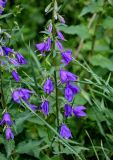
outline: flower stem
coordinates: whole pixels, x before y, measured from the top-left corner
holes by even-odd
[[[57,61],[55,59],[54,62],[54,69],[55,67],[54,72],[55,87],[55,94],[56,98],[55,96],[56,102],[56,111],[57,125],[57,132],[59,132],[59,112],[58,97],[58,92],[57,77],[57,69],[56,71],[57,66],[55,62]],[[53,0],[53,9],[52,20],[53,32],[52,30],[53,40],[53,45],[52,50],[53,48],[53,54],[55,50],[55,38],[56,32],[55,23],[55,19],[54,15],[56,11],[55,10],[55,4],[56,0]],[[59,145],[59,152],[61,150],[60,147],[60,142]],[[56,59],[56,56],[55,57]]]

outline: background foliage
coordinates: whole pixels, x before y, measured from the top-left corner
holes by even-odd
[[[76,151],[80,155],[81,159],[93,160],[97,159],[104,160],[109,160],[113,158],[113,90],[112,86],[113,82],[113,75],[112,77],[113,66],[113,4],[112,0],[69,0],[57,0],[62,4],[61,13],[64,17],[67,25],[59,28],[65,35],[67,40],[64,44],[65,48],[72,48],[75,59],[69,67],[70,71],[80,76],[78,84],[82,92],[75,97],[73,105],[80,104],[87,106],[87,118],[81,119],[70,118],[67,122],[72,130],[73,136],[73,141],[69,141],[70,144]],[[26,86],[35,90],[37,94],[43,95],[41,89],[43,81],[42,76],[46,77],[46,73],[43,69],[46,67],[51,71],[51,61],[49,58],[45,59],[41,58],[35,50],[35,44],[41,41],[43,35],[40,31],[44,30],[44,26],[51,15],[45,15],[44,10],[47,5],[51,1],[47,0],[39,0],[41,1],[34,0],[26,1],[28,0],[19,1],[9,0],[3,16],[0,17],[0,26],[4,28],[5,31],[10,33],[11,37],[9,41],[6,40],[8,46],[13,47],[21,52],[26,58],[28,62],[26,66],[19,69],[19,73],[21,74],[23,87]],[[11,92],[7,89],[10,87],[15,88],[15,83],[10,81],[11,77],[6,72],[6,80],[4,83],[4,90],[7,101],[11,114],[14,118],[15,122],[14,128],[15,136],[15,142],[11,141],[7,142],[2,134],[2,127],[0,130],[0,159],[3,160],[11,159],[16,160],[30,160],[41,159],[39,160],[79,159],[72,154],[68,149],[62,146],[62,153],[58,154],[58,141],[56,138],[52,143],[51,138],[53,132],[49,129],[34,115],[29,111],[22,112],[23,108],[17,107],[11,99]],[[42,117],[54,128],[55,115],[54,112],[54,99],[51,98],[51,114],[48,118]],[[38,107],[40,103],[39,96],[30,98]],[[64,99],[59,98],[60,110],[63,112]],[[59,59],[55,60],[59,62]],[[62,121],[62,114],[61,119]]]

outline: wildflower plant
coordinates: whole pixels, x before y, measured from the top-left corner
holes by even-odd
[[[70,116],[82,117],[86,117],[86,113],[84,112],[86,108],[83,106],[78,106],[81,104],[77,104],[79,105],[73,107],[73,100],[76,95],[80,91],[79,87],[74,84],[78,81],[78,76],[74,73],[72,73],[68,71],[68,66],[72,64],[70,63],[74,60],[72,56],[73,54],[71,49],[63,47],[63,43],[66,43],[66,40],[62,32],[60,31],[59,26],[64,26],[66,22],[65,22],[64,18],[60,15],[60,8],[58,5],[56,0],[53,0],[47,7],[45,10],[46,14],[48,14],[52,13],[52,18],[48,21],[44,31],[41,33],[45,33],[43,41],[36,44],[37,54],[41,54],[41,57],[46,60],[46,58],[50,57],[50,64],[52,72],[52,74],[48,73],[51,72],[51,71],[46,68],[45,67],[46,73],[46,79],[43,85],[44,94],[46,94],[44,96],[46,100],[42,100],[42,103],[40,108],[44,114],[45,116],[49,115],[51,102],[49,100],[49,96],[50,98],[54,92],[55,101],[56,113],[56,126],[57,130],[62,138],[68,139],[73,137],[70,129],[69,128],[69,124],[66,124],[66,120],[64,120]],[[59,98],[59,95],[64,97],[65,98],[64,105],[64,113],[61,112],[61,102]],[[60,118],[60,114],[64,114],[63,115],[64,118]],[[62,88],[62,92],[60,94],[60,88]]]

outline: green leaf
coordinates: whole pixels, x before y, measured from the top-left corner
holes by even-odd
[[[4,154],[0,153],[0,160],[7,160],[7,159]]]
[[[11,155],[13,150],[14,150],[15,146],[15,142],[12,140],[8,141],[6,141],[4,145],[5,145],[6,153],[7,153],[7,157],[8,159]]]
[[[91,3],[83,8],[83,9],[80,14],[80,16],[82,16],[88,13],[93,13],[98,12],[103,10],[102,6],[100,6],[102,5],[96,2],[95,3]]]
[[[15,149],[16,153],[24,154],[24,153],[34,156],[38,158],[38,157],[40,150],[40,144],[42,144],[43,140],[43,139],[39,140],[29,140],[28,142],[26,141],[20,142],[17,146],[16,151]]]
[[[103,27],[106,29],[113,29],[113,18],[111,17],[107,17],[103,22]]]
[[[90,35],[88,29],[85,25],[78,25],[74,26],[75,25],[71,26],[62,26],[58,27],[59,29],[65,33],[73,35],[77,35],[76,34],[81,38],[86,39],[90,37]]]
[[[100,66],[100,67],[108,69],[109,71],[113,71],[113,62],[109,59],[106,58],[101,55],[94,55],[96,56],[92,56],[90,59],[91,64],[94,66]]]

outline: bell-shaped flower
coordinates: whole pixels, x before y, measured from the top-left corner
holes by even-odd
[[[60,73],[60,79],[63,85],[63,83],[66,83],[70,81],[77,81],[77,79],[78,77],[74,74],[65,70],[62,70],[61,68]]]
[[[66,139],[72,138],[72,135],[70,129],[64,124],[62,124],[60,130],[60,136]]]
[[[73,112],[76,117],[78,117],[78,118],[87,116],[88,115],[84,112],[86,109],[86,107],[82,106],[77,106],[73,108]]]
[[[53,81],[49,78],[48,78],[44,84],[44,92],[48,94],[50,94],[54,89]]]
[[[41,110],[46,117],[49,113],[49,103],[46,99],[44,102],[43,101],[40,107]]]

